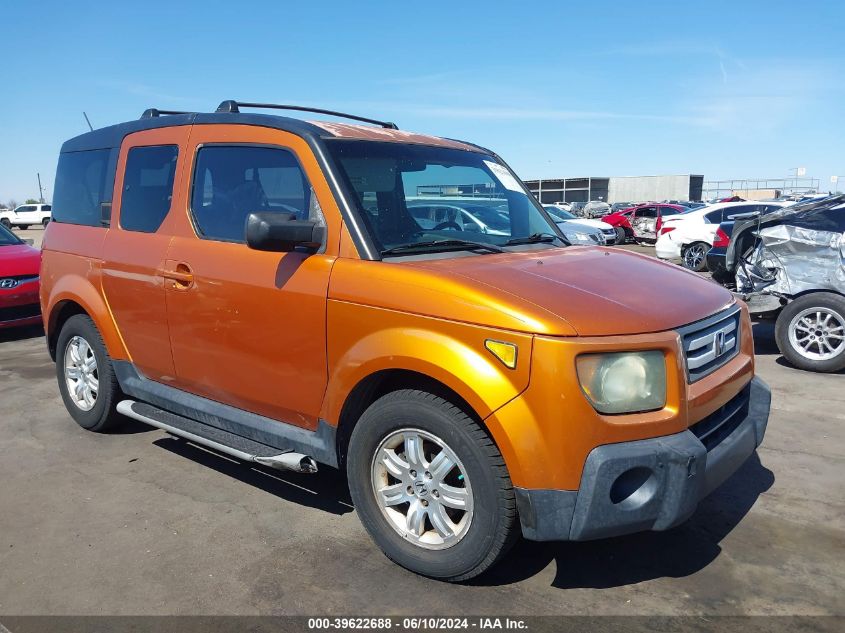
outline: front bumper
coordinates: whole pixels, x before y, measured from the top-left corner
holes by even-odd
[[[587,458],[578,491],[516,488],[516,497],[523,533],[527,539],[540,541],[559,540],[583,541],[649,530],[666,530],[679,524],[691,516],[700,501],[733,474],[752,455],[763,439],[768,420],[771,396],[768,386],[758,378],[754,378],[738,395],[720,409],[683,432],[668,436],[600,446],[592,450]]]
[[[0,329],[38,324],[42,322],[39,292],[39,283],[35,281],[29,281],[11,290],[0,290]]]

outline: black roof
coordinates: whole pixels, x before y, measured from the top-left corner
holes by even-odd
[[[251,125],[272,128],[293,133],[305,137],[332,137],[331,133],[320,127],[302,120],[282,116],[253,113],[187,113],[143,118],[98,129],[70,139],[63,144],[61,151],[68,152],[114,148],[119,147],[126,135],[136,132],[158,128],[197,124],[232,124]]]

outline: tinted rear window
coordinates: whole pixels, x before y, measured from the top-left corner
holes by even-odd
[[[110,201],[114,172],[113,162],[111,158],[112,150],[108,149],[61,153],[59,160],[55,184],[52,215],[54,221],[91,226],[101,226],[101,203]]]
[[[130,149],[127,159],[124,178],[120,215],[120,227],[126,230],[152,233],[156,232],[170,209],[177,161],[178,149],[175,145],[162,146],[138,147]]]

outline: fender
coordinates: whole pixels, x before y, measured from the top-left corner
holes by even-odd
[[[329,302],[328,318],[329,346],[329,368],[335,368],[329,379],[321,416],[332,424],[337,424],[346,398],[361,381],[380,370],[401,369],[423,374],[444,384],[464,399],[482,420],[525,390],[529,382],[533,336],[525,334],[499,330],[340,302]],[[487,338],[514,343],[518,348],[517,367],[509,370],[483,346]]]
[[[50,290],[42,305],[43,314],[50,316],[45,320],[45,328],[49,339],[58,316],[64,303],[69,301],[80,305],[94,322],[99,331],[110,357],[115,360],[132,360],[118,331],[111,312],[102,295],[89,278],[94,275],[99,280],[99,269],[95,270],[91,269],[86,276],[75,273],[71,273],[60,276]]]

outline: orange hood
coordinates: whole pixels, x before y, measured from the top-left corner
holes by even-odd
[[[332,275],[332,298],[441,318],[539,334],[593,336],[635,334],[668,330],[704,318],[731,304],[734,298],[727,290],[675,265],[623,250],[593,247],[568,248],[411,261],[349,262],[350,268],[338,261]],[[366,265],[368,270],[353,270]]]

